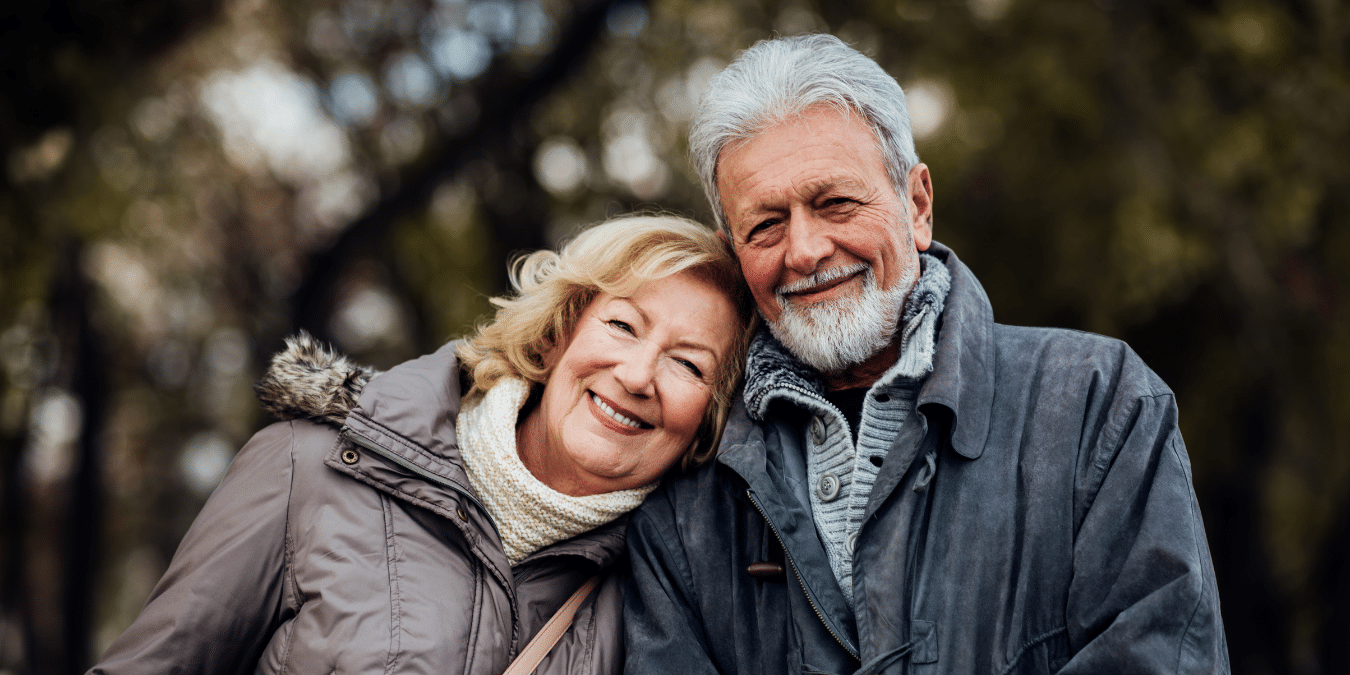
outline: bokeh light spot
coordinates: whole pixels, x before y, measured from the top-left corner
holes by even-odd
[[[584,152],[574,139],[564,136],[555,136],[544,141],[540,146],[535,157],[534,167],[536,176],[540,183],[551,192],[558,195],[567,195],[573,193],[584,181],[587,169],[587,164]]]
[[[913,137],[918,141],[935,135],[942,128],[950,116],[954,103],[952,91],[944,84],[930,79],[916,82],[905,88],[907,106],[909,111]]]

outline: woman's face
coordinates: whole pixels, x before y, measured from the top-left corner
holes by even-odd
[[[569,341],[554,352],[554,366],[538,406],[528,413],[518,432],[520,457],[533,474],[554,489],[570,495],[594,494],[642,486],[653,482],[689,449],[713,397],[717,379],[739,331],[734,303],[717,287],[686,272],[646,284],[628,298],[600,293],[582,313]]]

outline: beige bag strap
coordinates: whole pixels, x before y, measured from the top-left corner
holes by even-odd
[[[565,633],[572,623],[577,609],[598,584],[602,575],[598,574],[589,579],[579,588],[572,595],[557,611],[525,647],[502,675],[530,675]]]

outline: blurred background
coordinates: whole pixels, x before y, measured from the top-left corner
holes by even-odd
[[[582,225],[635,209],[665,209],[711,222],[686,158],[687,123],[706,80],[755,39],[830,31],[876,59],[907,88],[920,157],[933,168],[937,238],[955,249],[986,286],[1000,322],[1079,328],[1126,339],[1175,391],[1218,578],[1235,673],[1350,673],[1350,8],[1338,0],[858,0],[286,0],[52,0],[9,3],[0,13],[0,571],[0,673],[80,673],[136,615],[185,530],[243,442],[266,422],[249,389],[284,336],[303,328],[381,369],[435,348],[486,315],[511,253],[553,245]]]

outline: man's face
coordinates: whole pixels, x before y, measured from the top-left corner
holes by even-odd
[[[819,106],[788,122],[767,129],[744,143],[726,146],[718,163],[718,191],[744,276],[760,310],[782,341],[808,364],[826,372],[839,371],[872,356],[889,342],[905,298],[918,274],[918,253],[931,244],[931,187],[926,166],[920,164],[910,171],[907,199],[895,194],[873,133],[859,114],[846,114],[833,107]],[[798,342],[833,341],[833,348],[854,351],[814,362],[782,334],[805,331]],[[859,326],[858,316],[869,309],[880,326]]]

